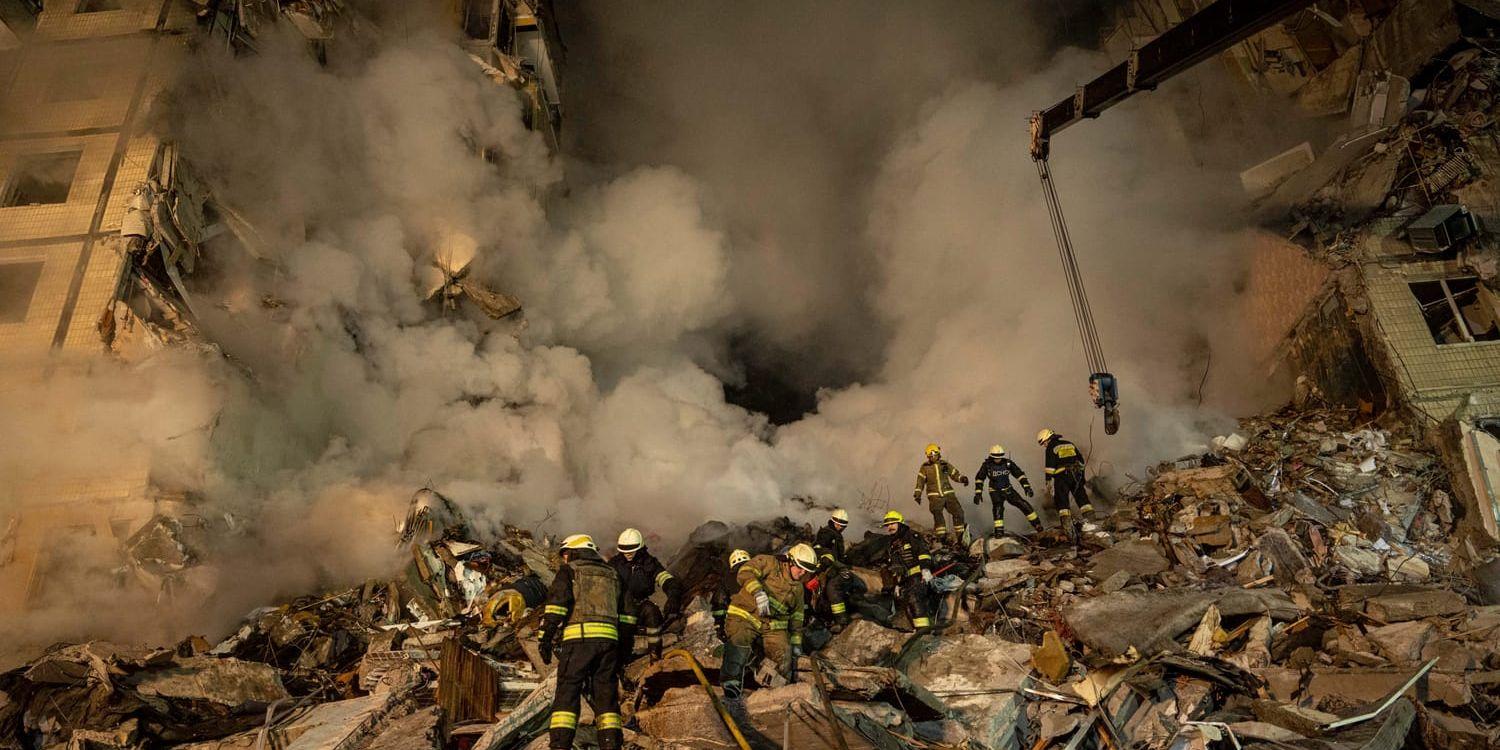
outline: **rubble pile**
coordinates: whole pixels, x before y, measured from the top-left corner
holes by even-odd
[[[695,595],[686,615],[668,628],[661,659],[642,653],[624,670],[622,702],[628,746],[646,748],[734,748],[738,731],[750,747],[837,748],[1127,748],[1485,748],[1500,744],[1500,606],[1454,568],[1458,522],[1438,459],[1413,436],[1371,424],[1358,410],[1289,410],[1245,421],[1210,452],[1158,465],[1113,497],[1114,512],[1072,542],[1055,531],[975,541],[967,549],[935,548],[932,590],[940,631],[914,637],[879,568],[886,537],[871,533],[848,550],[859,586],[853,623],[840,630],[826,617],[813,617],[795,683],[761,667],[742,706],[722,715],[716,682],[721,646],[706,605],[732,546],[772,553],[812,534],[786,518],[736,528],[712,521],[699,528],[670,565]],[[398,541],[412,555],[400,577],[255,610],[219,644],[192,637],[171,648],[133,648],[101,643],[62,645],[0,679],[0,740],[6,747],[381,748],[507,748],[543,745],[555,670],[537,655],[538,611],[554,567],[554,541],[511,528],[495,541],[474,541],[462,516],[442,494],[425,489],[415,494]]]

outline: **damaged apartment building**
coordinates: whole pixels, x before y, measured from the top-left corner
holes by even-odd
[[[215,202],[185,156],[148,126],[191,43],[225,44],[237,54],[254,54],[257,35],[270,24],[287,23],[308,40],[310,53],[321,58],[334,38],[344,3],[327,0],[0,0],[0,363],[0,389],[27,389],[65,367],[84,372],[102,357],[134,363],[166,347],[190,347],[216,355],[218,349],[199,331],[186,284],[215,235],[231,234],[245,252],[264,257],[261,238],[233,207]],[[235,519],[204,520],[187,512],[194,498],[153,478],[148,456],[121,452],[75,473],[46,472],[0,488],[0,610],[13,611],[46,605],[46,583],[74,564],[69,548],[118,549],[122,565],[99,571],[66,570],[68,575],[117,577],[167,594],[201,557],[187,540],[232,529]],[[493,79],[517,91],[526,106],[528,124],[556,147],[561,118],[559,86],[560,44],[544,7],[522,0],[448,4],[449,16],[470,33],[468,51]],[[467,300],[495,319],[518,314],[521,302],[467,277],[475,248],[457,246],[435,258],[420,290],[434,304],[451,307]]]
[[[1390,410],[1421,425],[1440,447],[1463,507],[1464,527],[1476,534],[1469,549],[1477,565],[1500,535],[1500,242],[1489,230],[1500,225],[1500,58],[1493,53],[1500,6],[1483,0],[1349,0],[1315,4],[1222,53],[1220,72],[1236,84],[1227,88],[1251,127],[1324,135],[1285,143],[1240,173],[1258,224],[1266,228],[1251,259],[1247,286],[1252,330],[1268,369],[1296,376],[1299,403],[1335,403],[1378,414]],[[1106,48],[1121,56],[1208,4],[1191,0],[1142,0],[1131,5],[1106,38]],[[1191,147],[1223,123],[1206,121],[1186,96],[1175,101],[1168,128]]]

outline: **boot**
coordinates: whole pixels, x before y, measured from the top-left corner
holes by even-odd
[[[726,643],[723,649],[722,663],[720,673],[722,687],[726,701],[738,703],[742,700],[743,686],[743,674],[750,657],[750,649],[736,646],[732,644]]]

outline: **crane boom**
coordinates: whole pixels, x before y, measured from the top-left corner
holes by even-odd
[[[1082,119],[1097,117],[1104,110],[1123,101],[1138,91],[1148,91],[1183,71],[1312,4],[1314,0],[1218,0],[1131,53],[1129,58],[1076,90],[1074,95],[1034,114],[1031,120],[1031,155],[1038,160],[1046,159],[1051,136]]]

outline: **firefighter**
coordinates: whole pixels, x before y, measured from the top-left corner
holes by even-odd
[[[963,510],[953,486],[954,481],[967,486],[970,480],[961,474],[955,467],[941,457],[940,446],[930,443],[926,448],[926,460],[919,469],[914,490],[914,500],[919,504],[925,495],[934,520],[934,533],[940,540],[946,533],[955,545],[961,544],[966,527]],[[944,519],[944,510],[952,520],[951,529]]]
[[[1042,429],[1037,436],[1037,443],[1043,447],[1045,460],[1044,469],[1047,479],[1051,481],[1051,490],[1053,503],[1059,515],[1060,523],[1066,525],[1072,520],[1069,500],[1076,502],[1080,514],[1086,518],[1092,515],[1093,507],[1086,496],[1084,458],[1075,444],[1049,429]],[[1075,520],[1075,528],[1080,524]]]
[[[551,663],[555,648],[558,660],[556,686],[549,722],[549,747],[555,750],[573,748],[582,691],[587,685],[601,750],[619,750],[622,745],[622,723],[617,700],[618,622],[622,597],[621,581],[613,568],[602,560],[590,535],[578,534],[567,537],[560,546],[563,560],[545,600],[539,648],[543,663]]]
[[[655,658],[661,657],[663,624],[680,616],[683,603],[683,586],[645,547],[642,532],[633,528],[626,528],[619,536],[617,542],[617,554],[608,561],[619,576],[623,593],[623,608],[620,616],[619,665],[622,671],[632,658],[636,635],[639,631],[646,636],[648,652]],[[666,594],[665,612],[650,598],[659,587]]]
[[[931,632],[932,622],[927,600],[929,585],[933,578],[931,557],[920,535],[911,530],[900,511],[891,510],[883,518],[882,525],[891,538],[888,553],[889,565],[898,584],[897,596],[904,608],[914,630],[919,634]]]
[[[845,554],[845,544],[843,533],[849,522],[849,514],[839,507],[831,512],[829,521],[819,529],[814,538],[814,550],[818,557],[819,575],[818,587],[822,592],[834,621],[831,629],[836,633],[849,623],[848,602],[849,572]]]
[[[728,566],[726,572],[721,574],[718,587],[714,591],[711,602],[711,614],[714,620],[717,633],[721,641],[727,641],[725,626],[725,620],[730,599],[738,589],[738,584],[736,578],[739,568],[742,564],[749,561],[751,556],[745,549],[735,549],[728,556]]]
[[[805,611],[803,578],[817,570],[817,559],[811,547],[803,542],[791,547],[782,558],[759,554],[739,566],[736,577],[739,586],[728,605],[725,626],[727,637],[724,648],[721,676],[725,698],[737,701],[742,696],[744,671],[757,639],[761,643],[765,656],[775,664],[778,672],[790,682],[796,682],[795,665],[800,652]]]
[[[1038,522],[1038,515],[1033,506],[1018,493],[1011,483],[1011,477],[1017,478],[1027,498],[1035,496],[1032,485],[1022,469],[1008,456],[1003,446],[997,444],[992,446],[988,455],[975,474],[974,504],[979,506],[987,481],[989,487],[994,521],[992,535],[997,538],[1005,534],[1004,509],[1006,504],[1013,505],[1023,512],[1027,520],[1035,527]]]

